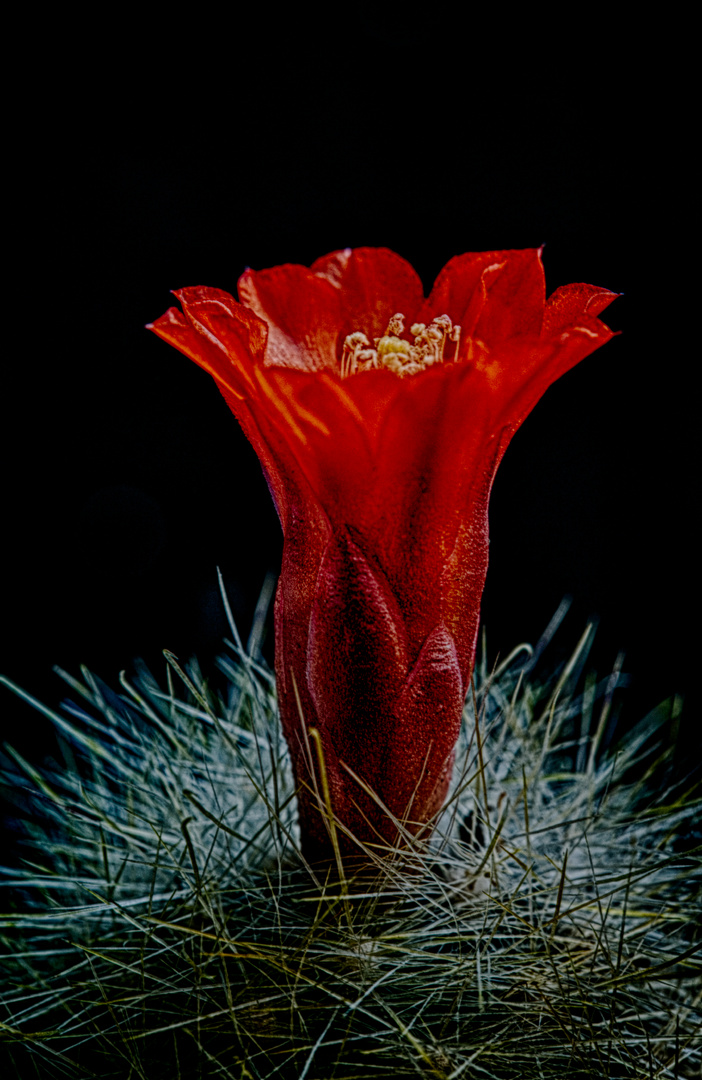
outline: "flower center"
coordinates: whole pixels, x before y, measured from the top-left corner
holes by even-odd
[[[445,362],[444,352],[447,339],[454,343],[452,362],[457,359],[460,342],[461,327],[453,324],[447,315],[439,315],[430,324],[414,323],[409,330],[414,338],[413,344],[400,336],[404,330],[404,314],[396,313],[390,320],[384,335],[375,339],[373,348],[365,334],[357,331],[348,335],[344,342],[340,371],[342,378],[364,371],[385,367],[401,377],[417,373],[435,364]]]

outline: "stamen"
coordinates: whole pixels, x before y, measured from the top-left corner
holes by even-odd
[[[342,378],[373,368],[385,367],[401,377],[419,372],[435,364],[445,362],[445,348],[447,339],[455,343],[451,362],[457,361],[460,344],[461,327],[453,324],[447,315],[439,315],[428,325],[421,323],[413,324],[410,331],[415,340],[413,344],[400,336],[404,331],[404,314],[397,313],[391,317],[384,335],[374,340],[374,349],[365,334],[358,331],[348,335],[344,342],[340,368]]]

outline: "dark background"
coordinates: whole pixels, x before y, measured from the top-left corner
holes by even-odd
[[[483,608],[490,658],[540,634],[565,594],[574,598],[551,654],[571,649],[590,616],[600,620],[590,661],[604,675],[625,651],[624,726],[675,692],[686,697],[677,758],[692,762],[698,746],[694,652],[699,619],[694,574],[696,472],[692,466],[698,407],[693,390],[694,212],[690,97],[667,30],[653,27],[642,40],[625,29],[544,25],[506,50],[501,28],[447,23],[434,13],[411,28],[360,10],[331,28],[263,17],[255,28],[231,21],[96,27],[83,47],[74,44],[72,27],[56,23],[57,47],[28,57],[28,78],[39,94],[12,109],[14,151],[8,229],[18,229],[10,307],[5,309],[3,641],[0,670],[52,705],[63,695],[52,663],[74,671],[84,662],[110,683],[140,655],[160,674],[165,646],[185,660],[194,653],[207,673],[226,633],[214,568],[221,566],[244,637],[266,572],[279,566],[282,537],[257,461],[208,375],[142,328],[170,305],[170,288],[206,283],[234,291],[243,268],[312,260],[338,247],[388,245],[413,263],[428,289],[444,263],[457,252],[545,245],[548,291],[570,281],[586,281],[625,293],[603,317],[620,335],[553,386],[516,436],[499,470],[491,503],[491,561]],[[46,744],[48,724],[4,691],[0,705],[5,738],[37,755]]]

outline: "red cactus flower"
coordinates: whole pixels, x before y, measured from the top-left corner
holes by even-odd
[[[510,438],[550,384],[613,335],[597,316],[617,294],[582,283],[561,287],[546,300],[540,249],[469,253],[453,258],[441,272],[427,300],[414,268],[388,249],[334,251],[307,268],[292,264],[242,275],[238,302],[225,292],[200,286],[176,292],[183,312],[171,307],[151,328],[211,374],[260,458],[284,531],[284,550],[275,608],[275,658],[281,717],[299,783],[299,816],[304,848],[310,856],[330,850],[329,828],[318,804],[306,725],[319,731],[333,811],[341,826],[342,846],[353,850],[352,834],[367,845],[395,843],[400,830],[426,828],[446,798],[462,711],[471,676],[488,555],[488,499],[495,472]]]

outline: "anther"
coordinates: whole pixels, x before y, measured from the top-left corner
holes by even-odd
[[[411,326],[411,333],[414,339],[413,345],[400,336],[404,331],[404,314],[396,313],[390,318],[384,336],[374,339],[374,349],[364,333],[357,331],[347,336],[344,343],[340,369],[342,378],[373,368],[385,367],[402,377],[419,372],[437,363],[445,362],[445,348],[447,338],[455,344],[451,360],[456,361],[458,357],[461,327],[453,324],[447,315],[437,316],[430,324],[416,323]]]

